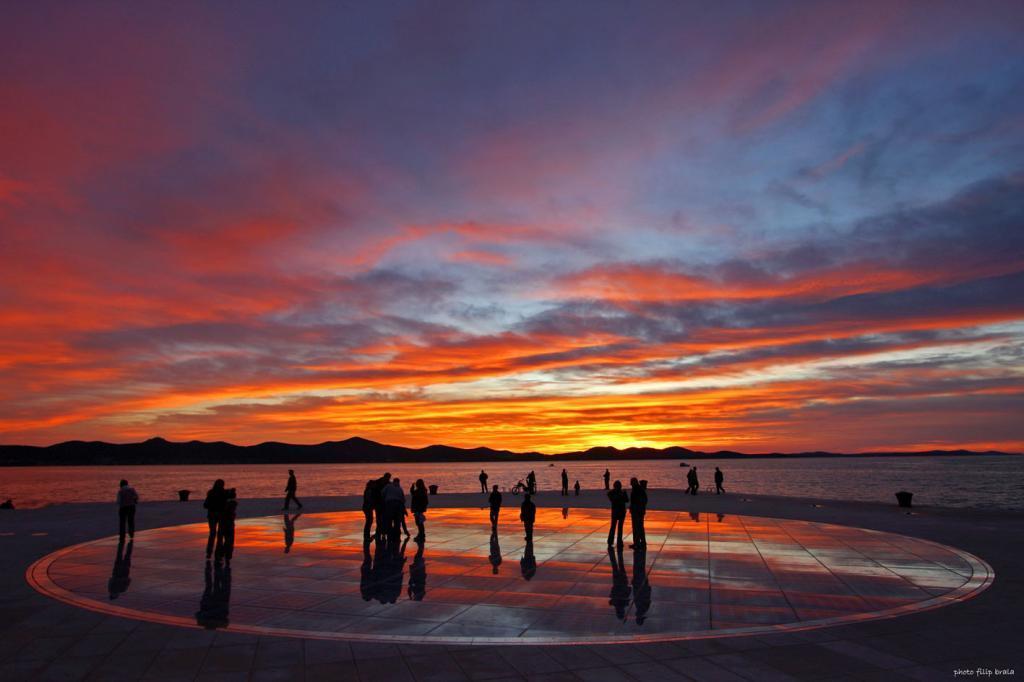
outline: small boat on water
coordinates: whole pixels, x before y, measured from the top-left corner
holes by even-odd
[[[680,462],[679,465],[681,467],[685,467],[689,465],[685,462]]]

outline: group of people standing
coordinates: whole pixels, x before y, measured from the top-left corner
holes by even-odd
[[[393,478],[387,471],[381,478],[368,480],[363,492],[362,509],[365,518],[363,535],[365,544],[372,538],[378,541],[393,541],[398,539],[403,532],[407,538],[410,534],[405,519],[411,509],[418,534],[412,541],[422,543],[426,540],[425,523],[425,513],[429,504],[429,494],[423,479],[419,479],[410,487],[408,507],[405,493],[399,478]]]

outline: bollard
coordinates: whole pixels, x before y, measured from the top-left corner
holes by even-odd
[[[179,501],[183,502],[187,502],[189,500],[189,496],[191,491],[186,489],[178,490]]]
[[[912,507],[912,501],[913,493],[905,491],[900,491],[894,494],[897,499],[899,507],[908,508]]]
[[[439,494],[438,493],[438,485],[431,485],[427,488],[429,488],[429,493],[431,496]]]

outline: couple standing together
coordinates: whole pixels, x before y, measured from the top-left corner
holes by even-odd
[[[648,502],[646,487],[647,481],[640,481],[634,476],[630,481],[631,489],[629,494],[624,490],[621,481],[616,480],[608,495],[611,505],[611,524],[608,537],[608,545],[617,544],[620,548],[623,544],[623,529],[627,506],[630,513],[633,537],[633,543],[630,548],[641,548],[646,547],[646,537],[644,523],[644,519]]]

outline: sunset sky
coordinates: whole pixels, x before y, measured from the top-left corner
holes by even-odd
[[[410,447],[437,443],[554,452],[600,445],[644,445],[768,451],[954,448],[1024,449],[1024,2],[444,2],[426,3],[6,3],[0,10],[0,443],[46,444],[71,439],[130,441],[150,438],[312,443],[358,436]]]

